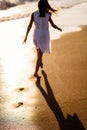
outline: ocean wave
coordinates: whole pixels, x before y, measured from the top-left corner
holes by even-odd
[[[54,0],[54,1],[51,0],[49,0],[51,4],[52,3],[52,5],[60,7],[60,8],[69,8],[81,3],[87,2],[87,0]],[[55,1],[55,2],[54,2]]]
[[[0,10],[0,22],[8,21],[9,20],[18,19],[26,17],[29,17],[32,12],[37,9],[37,1],[33,1],[31,2],[29,1],[24,4],[21,4],[17,6],[10,8],[6,10]],[[49,0],[49,3],[53,6],[57,8],[61,8],[64,9],[69,8],[78,4],[82,3],[87,2],[87,0],[76,0],[78,1],[74,0],[61,0],[57,1],[59,0],[56,0],[52,1],[54,0]]]

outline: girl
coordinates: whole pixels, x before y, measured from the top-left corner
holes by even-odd
[[[50,25],[51,24],[53,28],[58,29],[60,31],[62,31],[62,29],[58,27],[58,26],[54,24],[53,20],[51,18],[51,14],[57,11],[58,10],[53,9],[49,4],[47,0],[40,0],[38,3],[38,10],[36,10],[36,11],[32,13],[29,25],[28,26],[24,41],[22,42],[26,43],[27,37],[30,30],[34,21],[35,25],[35,27],[34,34],[33,39],[34,37],[34,42],[37,48],[37,59],[36,68],[34,74],[34,76],[38,78],[39,77],[38,72],[40,66],[42,69],[43,65],[42,60],[43,53],[50,53],[51,49],[50,39],[49,32],[49,28],[48,24],[50,21]]]

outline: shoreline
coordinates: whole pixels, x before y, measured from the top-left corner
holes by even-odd
[[[81,3],[74,6],[70,8],[64,9],[60,9],[60,10],[59,14],[55,15],[52,16],[54,23],[59,26],[59,27],[63,29],[62,32],[58,32],[58,30],[56,30],[51,27],[49,28],[50,32],[50,36],[51,40],[57,39],[61,37],[61,36],[66,34],[67,33],[75,32],[80,31],[82,30],[80,29],[84,27],[82,26],[87,26],[87,17],[86,12],[87,2],[85,3]],[[21,20],[26,27],[27,27],[28,22],[30,18],[29,14],[30,15],[29,9],[30,5],[34,6],[33,5],[33,4],[35,5],[35,9],[36,9],[36,5],[35,2],[30,4],[29,3],[29,8],[28,5],[27,4],[22,6],[23,7],[19,6],[14,8],[12,10],[12,8],[6,11],[9,11],[7,12],[6,12],[6,16],[8,16],[4,19],[9,19],[8,21],[1,22],[0,23],[3,24],[3,25],[11,22],[11,23],[15,22],[19,20],[19,24],[20,22],[20,20]],[[33,34],[31,30],[31,37],[33,37]],[[24,10],[22,14],[20,14],[22,9],[23,10]],[[29,17],[24,18],[22,18],[26,16],[26,15]],[[34,10],[30,8],[31,12]],[[0,18],[1,20],[2,21],[3,21],[3,18]],[[15,19],[19,17],[21,19],[19,19]],[[10,19],[13,20],[14,21],[9,21]],[[15,10],[16,8],[17,8],[16,13]],[[5,11],[4,14],[5,16]],[[79,14],[80,11],[80,16]],[[26,11],[25,9],[26,7]],[[0,16],[1,17],[1,13]],[[86,13],[83,13],[84,12]]]
[[[65,35],[67,35],[73,33],[77,33],[82,31],[87,28],[87,25],[80,25],[82,26],[71,27],[69,28],[73,28],[75,29],[70,29],[70,30],[61,34],[59,38],[51,40],[53,41],[57,40],[61,38]]]

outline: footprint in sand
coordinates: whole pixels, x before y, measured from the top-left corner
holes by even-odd
[[[23,87],[19,87],[21,88],[16,88],[14,91],[19,93],[20,92],[24,91],[26,89]]]
[[[16,90],[18,93],[23,92],[25,92],[29,90],[29,87],[23,88],[25,87],[20,87],[22,88],[17,88]]]
[[[19,88],[19,91],[23,91],[25,89],[23,88]]]
[[[21,103],[20,101],[16,107],[17,108],[23,105],[22,101]]]

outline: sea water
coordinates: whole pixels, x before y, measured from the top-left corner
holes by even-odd
[[[79,31],[81,30],[81,26],[86,26],[87,24],[87,0],[49,0],[49,2],[52,6],[53,7],[59,9],[58,13],[53,15],[52,18],[55,24],[59,26],[61,29],[62,27],[62,32],[60,32],[57,30],[56,30],[49,25],[50,27],[50,34],[51,40],[59,38],[61,35],[62,34],[71,32],[75,31]],[[24,22],[21,22],[23,26],[27,26],[25,27],[27,28],[30,18],[32,12],[36,10],[37,10],[38,1],[34,1],[30,2],[30,1],[24,4],[14,7],[11,8],[6,10],[0,11],[0,21],[2,18],[4,22],[6,17],[7,18],[6,20],[10,19],[11,21],[11,16],[13,20],[14,19],[13,23],[14,22],[17,21],[18,24],[18,20],[15,19],[18,19],[19,17],[22,18],[20,17],[25,17],[26,14],[27,16],[28,17],[20,20]],[[33,31],[31,31],[30,34],[31,40],[33,36]],[[10,20],[9,23],[10,25]],[[19,23],[20,25],[20,22]],[[34,26],[33,27],[34,29]]]

